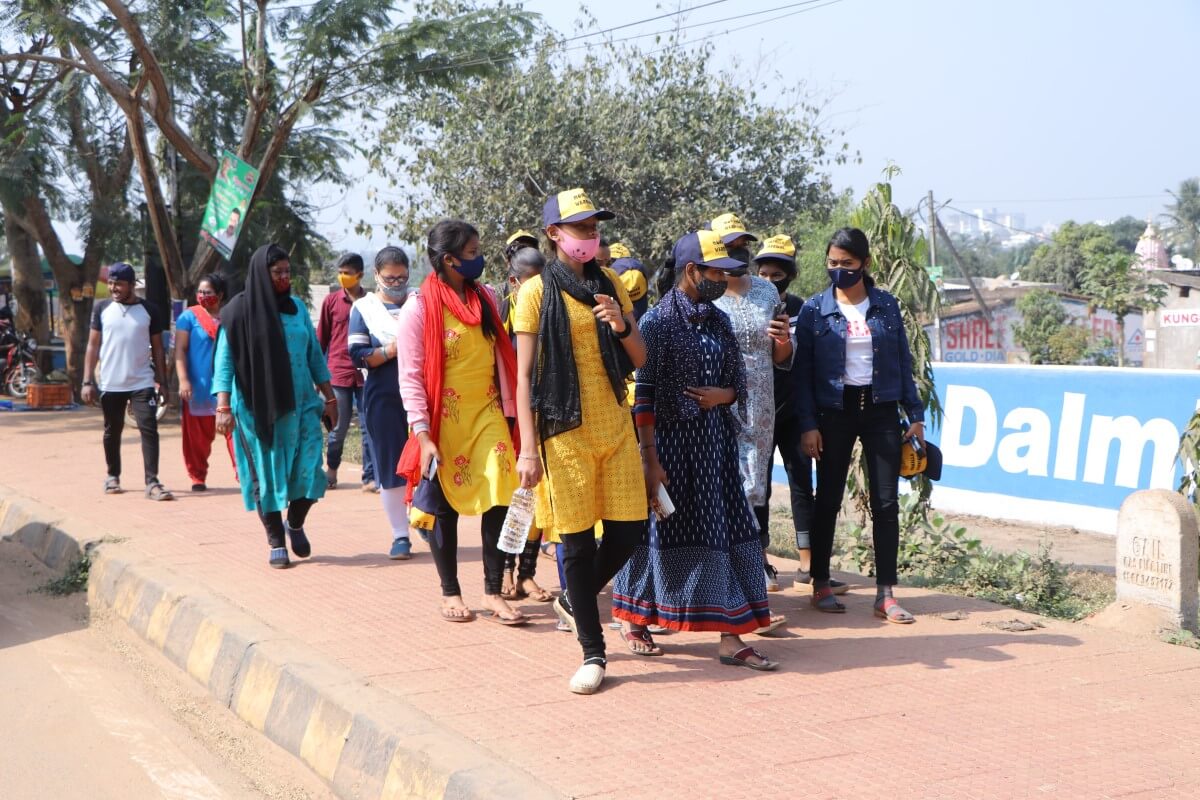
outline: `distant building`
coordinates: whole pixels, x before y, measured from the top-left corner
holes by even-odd
[[[1161,307],[1146,314],[1145,366],[1166,369],[1195,369],[1200,367],[1200,270],[1174,271],[1163,268],[1152,273],[1152,280],[1166,286],[1167,292]]]
[[[1014,339],[1014,328],[1023,319],[1016,303],[1034,289],[1050,290],[1058,294],[1063,307],[1076,324],[1087,330],[1091,342],[1096,345],[1107,339],[1116,345],[1121,337],[1116,317],[1109,312],[1090,308],[1085,298],[1063,292],[1056,285],[998,279],[977,279],[977,285],[991,316],[990,320],[983,313],[968,284],[947,284],[945,294],[948,305],[943,308],[941,315],[941,361],[961,363],[1028,363],[1028,354]],[[1123,346],[1126,366],[1141,366],[1146,351],[1142,314],[1131,314],[1126,317]],[[928,325],[925,330],[933,337],[933,325]]]

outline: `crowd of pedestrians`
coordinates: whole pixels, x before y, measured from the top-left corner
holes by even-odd
[[[428,231],[424,248],[432,271],[419,287],[410,285],[410,258],[401,247],[385,247],[374,258],[375,291],[363,287],[364,259],[349,253],[336,262],[339,287],[324,300],[316,327],[292,290],[288,252],[277,244],[262,245],[252,255],[243,292],[230,299],[219,274],[200,280],[195,301],[176,321],[175,350],[183,431],[183,456],[193,491],[205,491],[212,445],[219,434],[232,458],[246,509],[256,513],[267,535],[269,566],[281,569],[312,552],[304,523],[324,492],[336,488],[346,436],[355,408],[363,431],[362,488],[380,496],[392,559],[411,559],[414,535],[427,540],[441,587],[440,616],[452,624],[482,619],[510,628],[531,622],[516,601],[551,602],[560,628],[576,634],[583,662],[568,684],[574,693],[593,694],[604,681],[607,657],[599,597],[612,584],[612,617],[630,654],[651,658],[665,651],[655,636],[676,631],[713,632],[720,663],[765,672],[780,666],[743,637],[770,634],[788,623],[769,608],[780,577],[768,559],[772,465],[778,451],[787,474],[801,585],[810,585],[816,610],[842,614],[845,585],[830,576],[834,533],[855,445],[861,443],[868,474],[877,577],[876,614],[891,623],[915,621],[897,600],[898,490],[903,447],[924,447],[923,412],[898,301],[873,282],[868,238],[856,228],[834,231],[825,252],[830,285],[807,301],[787,292],[797,275],[796,246],[784,233],[758,240],[734,213],[723,214],[680,236],[667,262],[653,273],[624,244],[602,238],[601,227],[615,215],[595,205],[582,188],[548,196],[538,233],[519,229],[506,240],[501,287],[487,286],[481,235],[467,220],[444,220]],[[110,301],[96,305],[85,368],[84,400],[104,408],[105,493],[121,492],[120,436],[128,406],[141,432],[147,498],[173,499],[158,479],[157,409],[165,382],[164,326],[135,295],[133,269],[121,263],[109,269]],[[478,603],[467,602],[458,578],[458,520],[463,515],[480,517],[483,592]],[[510,502],[519,489],[533,492],[534,520],[523,551],[506,553],[499,546]],[[541,554],[556,560],[560,593],[549,592],[535,578]]]

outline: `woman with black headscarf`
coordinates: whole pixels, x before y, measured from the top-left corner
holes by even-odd
[[[325,492],[326,481],[322,467],[322,416],[330,427],[336,423],[336,405],[326,362],[303,304],[290,295],[290,266],[287,252],[274,243],[259,248],[251,257],[245,290],[231,301],[223,316],[216,352],[213,391],[217,396],[217,430],[223,434],[233,429],[238,471],[246,510],[256,510],[267,532],[271,568],[289,567],[287,538],[296,557],[305,558],[312,552],[303,527],[309,509]]]

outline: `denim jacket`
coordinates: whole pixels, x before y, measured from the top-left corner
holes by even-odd
[[[840,312],[832,286],[808,300],[801,310],[796,328],[795,384],[796,402],[802,432],[817,429],[817,412],[826,409],[842,410],[846,351],[847,320]],[[873,359],[872,399],[874,403],[900,402],[911,422],[924,421],[924,406],[918,394],[913,376],[912,358],[898,302],[893,295],[872,285],[868,289],[869,307],[865,316],[872,335]]]

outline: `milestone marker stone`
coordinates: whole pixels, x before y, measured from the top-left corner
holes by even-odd
[[[1198,571],[1200,567],[1200,536],[1195,513],[1186,499],[1177,493],[1164,490],[1135,491],[1120,507],[1117,526],[1116,591],[1118,603],[1134,603],[1159,611],[1165,626],[1196,631],[1200,594],[1198,588]]]

